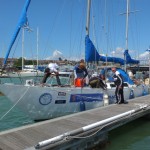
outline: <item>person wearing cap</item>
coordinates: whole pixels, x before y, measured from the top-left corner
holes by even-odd
[[[42,84],[46,83],[47,78],[53,73],[55,74],[57,82],[57,83],[60,87],[61,84],[59,76],[59,74],[58,70],[59,66],[55,63],[50,63],[47,68],[46,68],[44,72],[44,76],[42,82]]]
[[[117,104],[128,103],[124,101],[124,90],[123,92],[124,88],[123,83],[123,78],[119,71],[116,71],[118,70],[114,67],[111,69],[114,74],[113,76],[114,82],[116,86],[115,94],[116,98],[116,102]]]
[[[85,64],[84,59],[81,59],[74,67],[74,69],[79,66],[80,62],[81,63]]]
[[[74,67],[74,81],[78,78],[82,79],[83,81],[88,75],[88,73],[86,68],[85,63],[81,62],[79,64]]]

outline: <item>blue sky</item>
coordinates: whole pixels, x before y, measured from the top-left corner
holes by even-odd
[[[54,51],[60,51],[64,57],[68,59],[77,59],[84,58],[84,40],[86,33],[85,34],[87,0],[31,0],[31,2],[27,13],[30,27],[34,32],[30,32],[25,31],[24,42],[24,57],[29,58],[35,58],[37,54],[36,55],[37,43],[37,26],[39,30],[39,44],[39,59],[44,59],[53,56]],[[110,56],[116,56],[123,57],[123,51],[126,47],[125,42],[126,20],[126,15],[119,15],[126,12],[126,0],[92,0],[91,12],[90,33],[90,37],[94,43],[96,47],[101,54],[107,54]],[[128,47],[130,55],[135,58],[139,56],[143,58],[148,57],[148,53],[144,52],[150,46],[150,23],[149,18],[150,10],[149,8],[150,4],[150,0],[130,0],[130,11],[134,11],[138,10],[138,12],[129,14],[129,24]],[[0,16],[0,57],[4,57],[8,48],[10,42],[23,8],[25,0],[1,0],[0,11],[1,11]],[[21,57],[22,41],[22,30],[19,34],[10,54],[10,58],[15,57]]]

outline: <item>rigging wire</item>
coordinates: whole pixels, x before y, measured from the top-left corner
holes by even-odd
[[[93,33],[93,41],[94,45],[97,45],[96,47],[97,47],[96,49],[98,50],[98,44],[97,44],[95,32],[95,16],[93,11],[94,9],[93,10],[94,5],[93,2],[91,6],[92,8],[92,15],[93,13],[92,17],[92,21],[93,31],[92,29]],[[97,72],[97,66],[98,68],[97,62],[98,60],[94,62],[95,64],[96,70]],[[95,61],[96,59],[96,50],[95,52]]]
[[[135,48],[133,49],[135,49],[134,52],[137,53],[133,56],[137,59],[139,59],[139,47],[140,43],[139,36],[140,38],[139,34],[140,36],[140,30],[138,30],[138,24],[139,26],[138,22],[139,23],[137,19],[137,13],[135,13],[140,11],[136,10],[136,5],[135,7],[136,2],[134,1],[132,1],[133,6],[134,10],[133,15],[134,13],[134,19],[133,17],[134,21],[134,23],[132,20],[131,24],[132,26],[131,27],[131,31],[132,31],[131,35],[134,41]]]
[[[56,22],[58,18],[62,13],[63,9],[64,9],[65,1],[63,1],[63,4],[62,4],[60,9],[59,6],[56,12],[55,17],[54,16],[55,20],[50,22],[53,22],[51,30],[49,30],[48,35],[48,36],[45,46],[43,53],[43,56],[40,58],[45,59],[44,57],[47,56],[48,50],[47,48],[49,43],[51,42],[49,42],[52,34],[53,31],[54,33]],[[48,46],[52,49],[53,49],[55,48],[51,46],[53,45]]]
[[[19,34],[19,36],[15,46],[14,51],[12,55],[12,60],[14,57],[15,53],[18,46],[18,44],[21,38],[21,34]]]
[[[84,33],[85,29],[85,19],[86,9],[84,4],[82,11],[83,9],[82,14],[80,20],[80,25],[79,28],[81,26],[80,30],[81,28],[80,33],[81,33],[79,45],[78,44],[79,48],[79,55],[77,56],[78,58],[83,57],[85,58],[85,47],[82,48],[82,45],[85,38],[85,33],[84,35],[85,31]]]
[[[85,5],[83,5],[84,7],[82,7],[82,11],[83,10],[80,16],[78,26],[76,27],[78,32],[75,32],[75,36],[74,36],[70,36],[70,45],[71,51],[69,59],[70,57],[71,59],[71,55],[75,52],[74,56],[76,56],[79,60],[82,56],[82,47],[81,47],[84,40],[83,39],[84,23],[85,13]],[[73,15],[72,17],[72,12],[73,8],[71,6],[72,10],[71,8],[71,14],[70,12],[71,16],[71,35],[72,35],[73,31],[72,33],[73,25],[72,21],[76,19],[72,19]],[[74,37],[73,43],[72,41],[71,43],[71,39],[73,39],[72,37]],[[78,38],[79,32],[80,33],[80,37],[79,35],[80,38]],[[73,2],[72,5],[73,7]],[[74,28],[75,30],[75,27]]]
[[[71,41],[72,35],[72,14],[73,8],[73,4],[72,2],[71,7],[70,20],[70,35],[69,46],[70,52],[69,50],[69,55],[71,58],[72,52],[71,43],[72,45]]]

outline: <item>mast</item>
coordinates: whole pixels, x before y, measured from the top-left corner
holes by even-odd
[[[128,28],[129,24],[129,14],[132,13],[138,12],[140,10],[130,11],[129,10],[129,6],[130,0],[127,0],[127,5],[126,18],[126,42],[125,47],[127,51],[128,49],[128,32],[129,26]],[[124,57],[124,69],[126,72],[127,66],[126,68],[127,62],[125,54]]]
[[[127,0],[127,6],[126,19],[126,50],[128,50],[128,27],[129,13],[129,0]]]
[[[90,36],[89,35],[90,21],[90,10],[91,4],[91,0],[87,0],[87,12],[86,25],[86,36]],[[85,53],[85,61],[86,59],[86,52]],[[87,61],[86,64],[87,65],[88,65]],[[86,51],[86,49],[84,50]]]
[[[129,13],[129,0],[127,0],[127,6],[126,19],[126,50],[128,50],[128,27]],[[124,65],[124,69],[126,72],[127,67],[126,66],[126,56],[124,55],[125,64]]]
[[[39,45],[39,30],[37,26],[37,69],[38,67],[38,57]]]
[[[24,28],[22,28],[22,72],[24,68]]]
[[[88,0],[87,7],[87,16],[86,29],[86,35],[89,35],[90,21],[90,10],[91,4],[91,0]]]

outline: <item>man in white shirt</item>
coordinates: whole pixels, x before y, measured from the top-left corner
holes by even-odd
[[[42,83],[46,83],[47,78],[53,73],[55,73],[57,82],[60,87],[61,83],[62,82],[60,82],[58,68],[60,67],[55,63],[50,63],[47,68],[46,68],[44,73],[45,73],[43,78]]]

